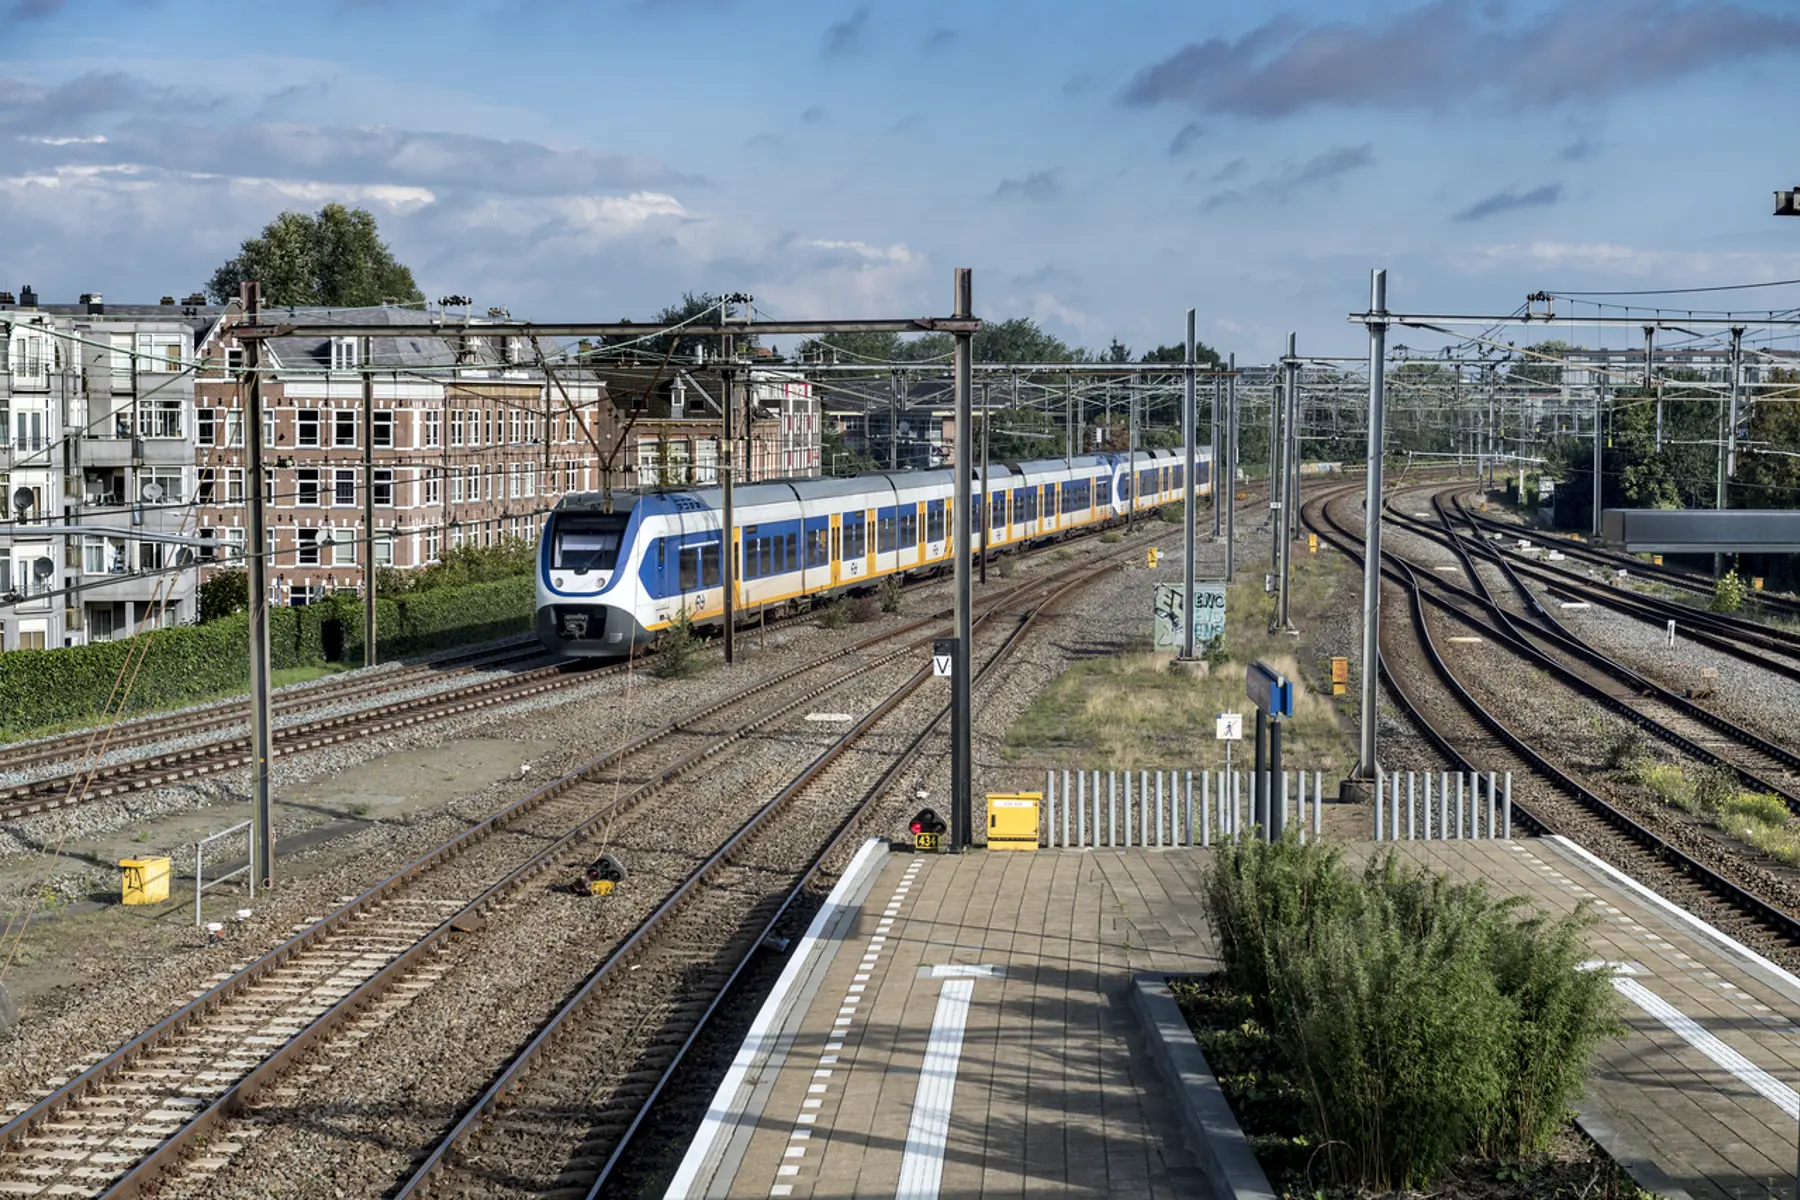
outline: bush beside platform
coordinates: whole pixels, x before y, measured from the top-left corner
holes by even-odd
[[[228,696],[248,690],[248,615],[236,613],[203,624],[147,631],[130,638],[67,648],[13,651],[0,656],[0,712],[6,713],[0,739],[14,740],[50,730],[98,721],[116,712],[127,716]],[[531,630],[535,590],[532,577],[522,576],[458,587],[444,587],[378,601],[378,650],[383,660],[516,635]],[[365,636],[362,601],[351,594],[300,607],[269,610],[271,670],[331,664],[361,665]],[[130,687],[122,703],[114,697],[116,685]]]

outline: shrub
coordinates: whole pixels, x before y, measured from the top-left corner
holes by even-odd
[[[1178,501],[1162,505],[1157,512],[1161,522],[1177,525],[1182,524],[1185,502]]]
[[[825,604],[820,610],[820,627],[833,630],[842,629],[849,625],[851,615],[848,606],[841,598]]]
[[[1677,764],[1653,762],[1641,758],[1631,776],[1633,781],[1649,789],[1664,803],[1671,804],[1691,812],[1699,810],[1694,787]]]
[[[1736,772],[1728,767],[1716,764],[1701,771],[1694,783],[1694,796],[1696,804],[1701,810],[1714,811],[1722,809],[1739,795],[1739,784]]]
[[[1218,668],[1227,664],[1230,660],[1230,656],[1225,644],[1224,634],[1222,632],[1203,641],[1202,658],[1213,668]]]
[[[879,592],[881,612],[897,615],[902,610],[903,590],[900,579],[896,576],[889,576],[884,580]]]
[[[1733,613],[1739,611],[1743,605],[1746,595],[1746,587],[1734,567],[1716,581],[1712,609],[1720,613]]]
[[[1016,572],[1015,562],[1011,555],[1002,555],[997,559],[996,568],[999,578],[1006,579],[1012,578]]]
[[[1114,531],[1109,531],[1102,535],[1101,542],[1105,544],[1117,544],[1123,541],[1123,534],[1116,530]]]
[[[201,584],[197,592],[198,622],[207,623],[233,614],[247,611],[248,605],[247,573],[243,570],[226,570],[218,572]]]
[[[653,664],[653,672],[658,678],[671,679],[687,678],[700,673],[704,665],[701,642],[686,607],[678,611],[675,619],[663,633],[660,645]]]
[[[1456,1158],[1476,1150],[1513,1156],[1537,1153],[1558,1129],[1594,1046],[1611,1028],[1612,989],[1605,973],[1580,970],[1587,911],[1557,921],[1521,916],[1513,902],[1495,902],[1479,887],[1403,866],[1394,855],[1369,865],[1360,877],[1342,865],[1337,850],[1291,839],[1272,845],[1247,840],[1223,847],[1205,881],[1205,905],[1217,931],[1224,974],[1233,991],[1249,996],[1307,1092],[1312,1135],[1337,1181],[1378,1188],[1430,1186]]]
[[[1611,734],[1604,747],[1603,760],[1606,768],[1616,770],[1629,767],[1645,756],[1647,746],[1647,739],[1641,728],[1635,725],[1629,725]]]
[[[849,619],[855,623],[864,623],[876,619],[881,609],[880,603],[875,595],[861,595],[852,599],[849,606]]]
[[[1779,796],[1768,793],[1739,793],[1718,807],[1725,816],[1745,817],[1778,827],[1786,826],[1791,812]]]

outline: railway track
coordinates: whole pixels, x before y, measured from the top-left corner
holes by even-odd
[[[1404,610],[1406,620],[1382,622],[1379,667],[1392,695],[1441,754],[1460,771],[1513,771],[1515,815],[1530,829],[1567,836],[1619,866],[1661,894],[1786,964],[1800,963],[1800,922],[1794,892],[1688,823],[1656,815],[1645,821],[1617,806],[1557,764],[1486,707],[1458,678],[1436,645],[1427,616],[1430,592],[1414,565],[1383,550],[1384,589],[1392,592],[1386,611]],[[1327,511],[1339,493],[1314,499],[1302,513],[1307,525],[1356,561],[1362,561],[1362,538]]]
[[[362,1028],[391,1014],[395,997],[429,987],[443,973],[444,959],[518,898],[527,883],[570,861],[588,840],[626,820],[680,777],[779,722],[819,695],[866,682],[880,667],[919,660],[921,642],[874,652],[938,622],[927,617],[804,665],[647,734],[518,802],[432,851],[249,964],[244,964],[162,1022],[20,1110],[0,1128],[0,1186],[21,1193],[139,1195],[185,1154],[291,1073],[303,1058],[345,1033],[354,1045]],[[994,598],[995,603],[1097,570],[1088,563]],[[717,722],[746,705],[760,714],[737,725]],[[856,665],[823,683],[815,676],[846,658]],[[674,868],[651,862],[644,873],[650,881]]]
[[[112,728],[100,727],[0,748],[0,772],[17,772],[49,764],[87,761],[97,755],[241,724],[248,718],[238,705],[224,704],[201,709],[128,720]],[[370,695],[378,695],[434,677],[440,678],[505,667],[545,655],[534,642],[480,648],[386,671],[373,676],[358,675],[347,679],[329,680],[273,693],[272,712],[277,717],[322,704],[333,704]]]
[[[923,668],[901,684],[840,741],[817,758],[695,871],[569,999],[437,1144],[394,1194],[397,1198],[601,1195],[689,1050],[758,951],[827,860],[858,832],[861,822],[894,785],[949,713],[948,706],[931,701],[932,715],[869,786],[848,786],[857,769],[841,765],[844,753],[902,707],[930,677]],[[1021,643],[1037,618],[1067,592],[1099,576],[1091,571],[1050,590],[1021,613],[977,671],[977,687]],[[619,1012],[632,1013],[642,1028],[655,1033],[621,1050],[615,1019]],[[697,971],[687,968],[692,955],[710,955]],[[861,791],[847,811],[838,794]],[[795,819],[795,808],[815,809],[814,819]]]
[[[1714,590],[1714,581],[1711,576],[1667,564],[1657,564],[1632,554],[1595,545],[1569,537],[1551,534],[1548,541],[1566,555],[1613,570],[1620,569],[1711,600]],[[1760,593],[1754,601],[1767,614],[1800,619],[1800,598]],[[1473,525],[1484,530],[1517,536],[1528,533],[1543,537],[1543,532],[1471,512],[1468,517]],[[1694,611],[1704,611],[1689,605],[1676,605]]]

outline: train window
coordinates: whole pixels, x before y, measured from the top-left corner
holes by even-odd
[[[1101,505],[1110,505],[1112,501],[1112,489],[1110,477],[1103,477],[1095,481],[1097,492],[1097,502]]]
[[[905,550],[917,546],[917,520],[916,509],[909,507],[902,514],[899,521],[899,529],[900,547]]]
[[[897,518],[890,516],[880,516],[878,520],[877,531],[878,552],[891,552],[896,549],[897,541]]]
[[[798,550],[798,543],[799,535],[795,533],[790,533],[785,536],[784,570],[792,571],[800,569],[800,558]]]
[[[690,592],[698,589],[701,572],[701,558],[702,548],[698,546],[681,548],[678,555],[679,565],[679,587],[682,592]]]
[[[806,564],[808,568],[825,566],[829,563],[827,530],[819,529],[807,533],[808,556]]]
[[[558,570],[570,570],[581,573],[591,570],[608,571],[615,568],[628,516],[621,514],[560,514],[553,519],[551,535],[551,567]]]
[[[929,509],[927,515],[927,540],[935,542],[943,541],[945,537],[945,519],[942,505],[935,508]]]
[[[775,572],[776,568],[774,553],[774,549],[777,539],[773,538],[760,538],[758,542],[758,552],[759,572],[761,576],[766,576]]]
[[[720,542],[714,541],[703,545],[701,560],[701,587],[716,587],[722,584],[722,560]]]
[[[993,528],[1003,528],[1007,523],[1008,494],[1003,492],[994,498]]]

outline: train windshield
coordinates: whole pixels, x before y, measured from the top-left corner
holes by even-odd
[[[554,517],[551,534],[551,564],[554,569],[583,573],[591,570],[610,571],[616,566],[623,535],[629,517],[623,514],[560,514]]]

